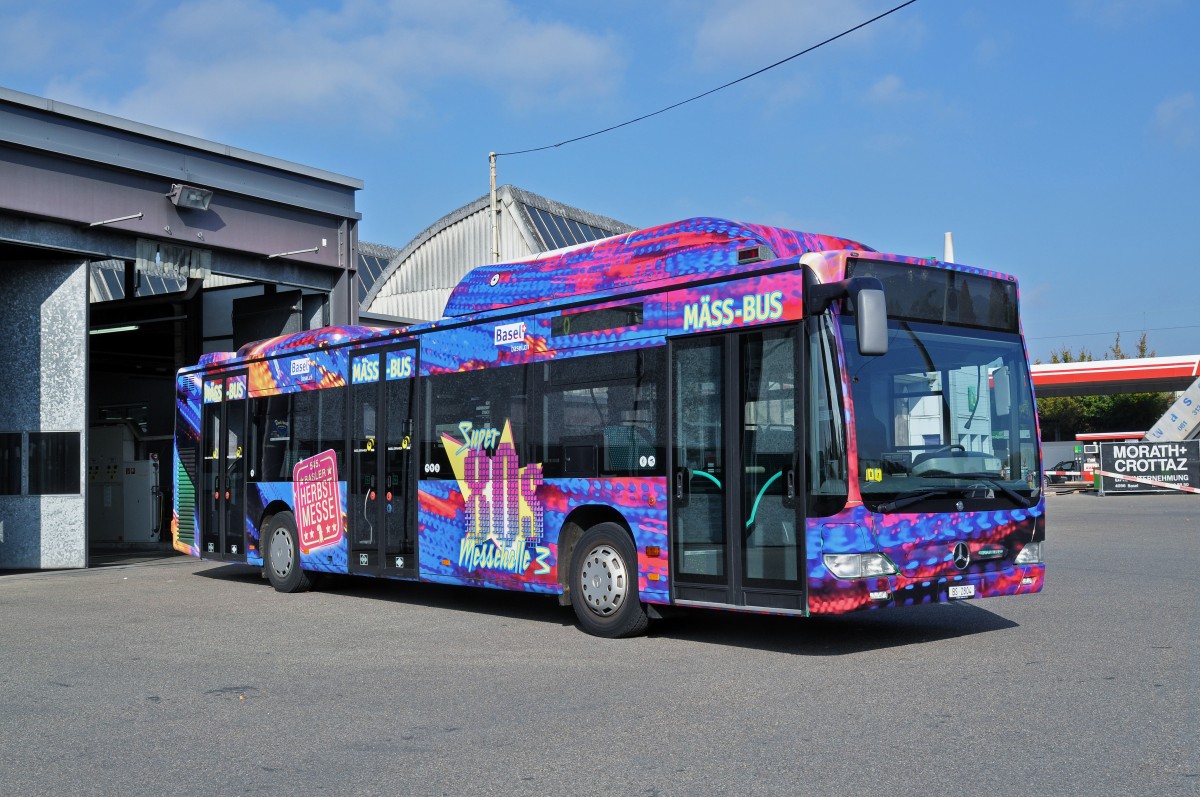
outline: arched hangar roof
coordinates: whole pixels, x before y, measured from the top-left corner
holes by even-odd
[[[471,269],[492,261],[492,230],[490,218],[490,195],[486,195],[440,218],[400,250],[360,242],[360,316],[364,322],[433,320],[441,317],[451,292]],[[633,231],[637,227],[545,198],[508,184],[497,189],[500,221],[501,262],[511,262],[545,252]],[[372,258],[379,275],[368,285],[364,272],[363,252]],[[383,255],[390,255],[385,265],[381,265]]]

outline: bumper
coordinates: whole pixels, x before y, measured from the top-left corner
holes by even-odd
[[[953,602],[965,600],[1038,593],[1043,589],[1045,577],[1045,564],[1034,564],[969,574],[939,577],[925,580],[893,576],[850,581],[828,578],[812,585],[809,602],[811,614],[839,614],[867,609]]]

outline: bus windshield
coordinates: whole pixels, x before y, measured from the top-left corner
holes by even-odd
[[[854,412],[860,492],[869,510],[884,512],[925,512],[1027,508],[1036,502],[1042,487],[1034,409],[1025,354],[1019,334],[905,320],[889,320],[889,353],[867,358],[858,354],[853,317],[842,316],[842,328]]]

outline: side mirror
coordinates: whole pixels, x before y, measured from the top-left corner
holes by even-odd
[[[993,406],[995,415],[999,417],[1009,416],[1011,409],[1010,369],[1005,365],[992,372],[991,377],[993,389]]]
[[[859,354],[865,356],[876,356],[888,354],[888,332],[885,295],[883,289],[863,288],[857,292],[855,300],[857,337]]]
[[[888,354],[888,333],[886,299],[881,281],[873,277],[853,277],[849,279],[826,284],[817,283],[811,271],[805,270],[805,314],[811,316],[822,313],[832,301],[848,297],[853,301],[853,312],[856,318],[856,327],[859,353],[864,356],[878,356]]]

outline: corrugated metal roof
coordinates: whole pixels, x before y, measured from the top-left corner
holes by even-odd
[[[400,319],[434,320],[442,316],[446,300],[465,274],[476,267],[492,261],[492,232],[490,220],[490,194],[485,196],[443,217],[418,235],[392,258],[373,284],[362,293],[361,310],[373,316],[385,316]],[[554,201],[507,184],[496,189],[500,206],[501,260],[505,262],[520,260],[540,253],[633,231],[636,227]],[[360,243],[360,251],[376,245]],[[366,281],[360,267],[360,281]]]
[[[357,296],[361,306],[372,286],[377,282],[386,270],[390,261],[400,253],[393,247],[359,241],[358,248]]]

